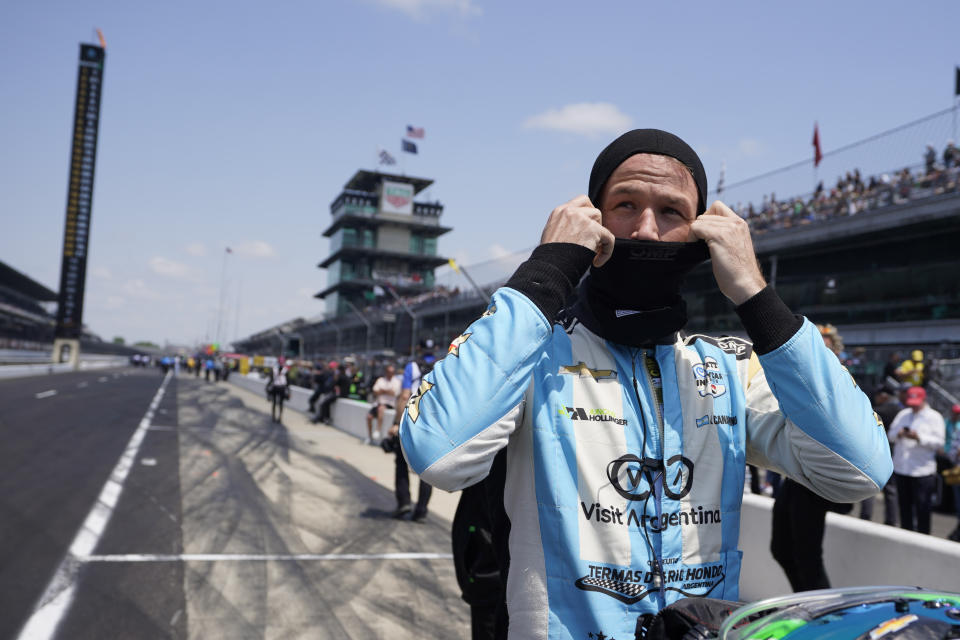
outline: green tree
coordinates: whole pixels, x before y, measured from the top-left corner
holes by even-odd
[[[125,344],[125,340],[122,336],[117,336],[113,338],[112,342],[115,344],[119,345],[123,345]]]

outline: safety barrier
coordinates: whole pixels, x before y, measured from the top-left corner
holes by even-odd
[[[360,438],[365,438],[367,434],[365,417],[371,407],[371,403],[344,398],[339,398],[331,405],[331,423],[340,430]],[[255,373],[244,375],[232,374],[227,380],[251,392],[265,395],[267,379]],[[295,386],[291,386],[291,398],[284,403],[285,409],[292,409],[302,413],[308,413],[308,403],[313,391]],[[388,409],[384,413],[383,423],[385,431],[391,425],[394,417],[394,410]]]
[[[876,585],[912,585],[960,593],[960,543],[831,512],[827,513],[823,547],[823,561],[832,587]],[[769,552],[773,498],[746,493],[741,514],[740,548],[744,551],[741,579],[741,599],[754,600],[791,593],[788,580]]]
[[[70,363],[38,363],[36,364],[14,364],[0,365],[0,378],[21,377],[60,373],[65,373],[74,370]],[[130,360],[126,357],[94,355],[90,356],[82,356],[79,365],[79,370],[85,370],[126,366]],[[48,360],[51,354],[46,354]]]

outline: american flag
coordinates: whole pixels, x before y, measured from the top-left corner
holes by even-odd
[[[425,129],[421,127],[414,127],[411,125],[407,125],[406,130],[406,136],[410,138],[421,139],[425,138]]]
[[[390,154],[385,150],[379,150],[379,160],[380,164],[391,165],[396,164],[396,159]]]

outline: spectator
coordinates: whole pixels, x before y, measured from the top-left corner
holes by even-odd
[[[901,381],[897,372],[900,366],[902,357],[900,352],[895,351],[890,354],[888,361],[884,368],[883,372],[884,384],[891,385],[896,382],[898,388]],[[890,389],[895,397],[896,394],[896,389],[891,386]]]
[[[432,339],[425,339],[417,346],[417,357],[406,364],[403,375],[400,395],[397,402],[397,408],[404,407],[411,398],[419,397],[424,391],[421,387],[424,377],[433,369],[436,359],[434,354],[435,344]],[[408,465],[401,447],[397,446],[395,450],[395,492],[397,507],[391,516],[400,519],[412,510],[409,486],[409,478]],[[411,520],[416,522],[424,519],[428,511],[428,505],[432,492],[432,486],[420,478],[417,503],[411,515]],[[398,410],[389,433],[389,438],[399,438],[399,426],[404,411]]]
[[[911,352],[911,358],[902,362],[897,371],[897,376],[899,380],[912,386],[925,386],[925,375],[924,354],[922,350],[916,349]]]
[[[960,404],[954,404],[950,409],[950,417],[945,421],[946,435],[944,446],[948,466],[955,466],[960,465]],[[956,484],[951,487],[953,491],[953,509],[957,516],[957,526],[948,537],[955,542],[960,542],[960,484]]]
[[[955,440],[960,440],[960,432],[957,431],[960,429],[960,404],[952,404],[950,416],[945,422],[945,440],[944,451],[949,452],[953,447]]]
[[[331,375],[330,371],[321,361],[316,361],[311,372],[311,379],[312,393],[308,401],[308,410],[310,414],[316,414],[316,404],[325,390],[326,384]]]
[[[880,418],[886,432],[888,431],[896,415],[903,409],[903,405],[898,401],[898,394],[891,382],[886,382],[875,391],[873,398],[873,407],[875,412]],[[899,510],[895,477],[891,477],[883,487],[884,509],[884,523],[889,526],[897,526],[899,520],[898,516]],[[893,444],[890,444],[891,455],[893,452]],[[897,353],[893,355],[899,359]]]
[[[934,147],[932,144],[928,144],[924,155],[925,173],[929,175],[935,170],[936,156],[936,152]]]
[[[336,399],[341,396],[340,391],[341,388],[346,389],[347,384],[345,380],[341,380],[342,375],[337,362],[331,360],[326,366],[326,371],[327,375],[323,378],[321,392],[319,399],[319,409],[315,415],[310,421],[315,424],[320,422],[329,423],[331,414],[331,406]]]
[[[960,405],[954,404],[951,408],[951,414],[949,419],[946,424],[947,442],[948,440],[947,453],[950,462],[955,466],[960,466],[960,431]],[[948,536],[950,540],[956,541],[960,542],[960,484],[954,484],[952,487],[954,502],[954,508],[958,519],[958,523],[956,527]]]
[[[471,640],[492,640],[506,635],[506,628],[497,629],[498,608],[505,608],[502,569],[499,555],[503,550],[497,548],[494,542],[497,538],[496,523],[507,521],[495,489],[491,497],[491,478],[502,476],[505,466],[495,461],[488,478],[462,490],[451,528],[451,539],[455,571],[462,598],[471,606]]]
[[[932,503],[932,496],[936,487],[936,452],[943,446],[945,438],[945,426],[943,417],[926,404],[926,392],[921,386],[911,386],[906,393],[906,408],[897,414],[888,432],[888,438],[894,445],[893,461],[900,511],[901,528],[929,534]]]
[[[831,511],[847,513],[852,509],[852,505],[831,502],[790,478],[786,478],[781,485],[773,506],[770,550],[774,558],[782,568],[795,592],[830,588],[830,583],[823,563],[822,550],[826,512]],[[829,325],[816,325],[825,344],[836,356],[842,347],[842,340],[834,326]]]
[[[368,436],[365,440],[365,444],[380,444],[383,416],[386,409],[393,409],[398,398],[401,392],[401,381],[395,374],[395,367],[389,363],[385,368],[384,376],[378,377],[373,386],[372,391],[374,398],[374,404],[366,416]],[[375,418],[377,422],[376,430],[372,428],[372,424]]]
[[[281,356],[276,366],[270,369],[270,378],[266,386],[266,390],[268,398],[271,402],[271,417],[273,422],[280,423],[282,416],[283,404],[285,400],[289,399],[289,384],[287,376],[289,371],[289,367]]]
[[[943,153],[943,164],[945,169],[949,169],[955,167],[960,166],[960,148],[956,147],[953,140],[948,140]]]
[[[366,390],[363,371],[356,368],[354,364],[347,364],[344,370],[344,375],[346,379],[341,394],[342,397],[355,400],[366,400]]]

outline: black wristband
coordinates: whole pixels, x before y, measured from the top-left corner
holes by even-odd
[[[564,306],[567,299],[591,264],[595,253],[582,245],[571,243],[547,243],[535,248],[529,259],[520,265],[505,285],[522,293],[534,303],[551,323]]]
[[[803,317],[793,314],[780,298],[771,285],[767,286],[735,309],[740,318],[744,328],[753,342],[754,351],[759,355],[771,352],[784,344],[799,331],[803,323]]]

